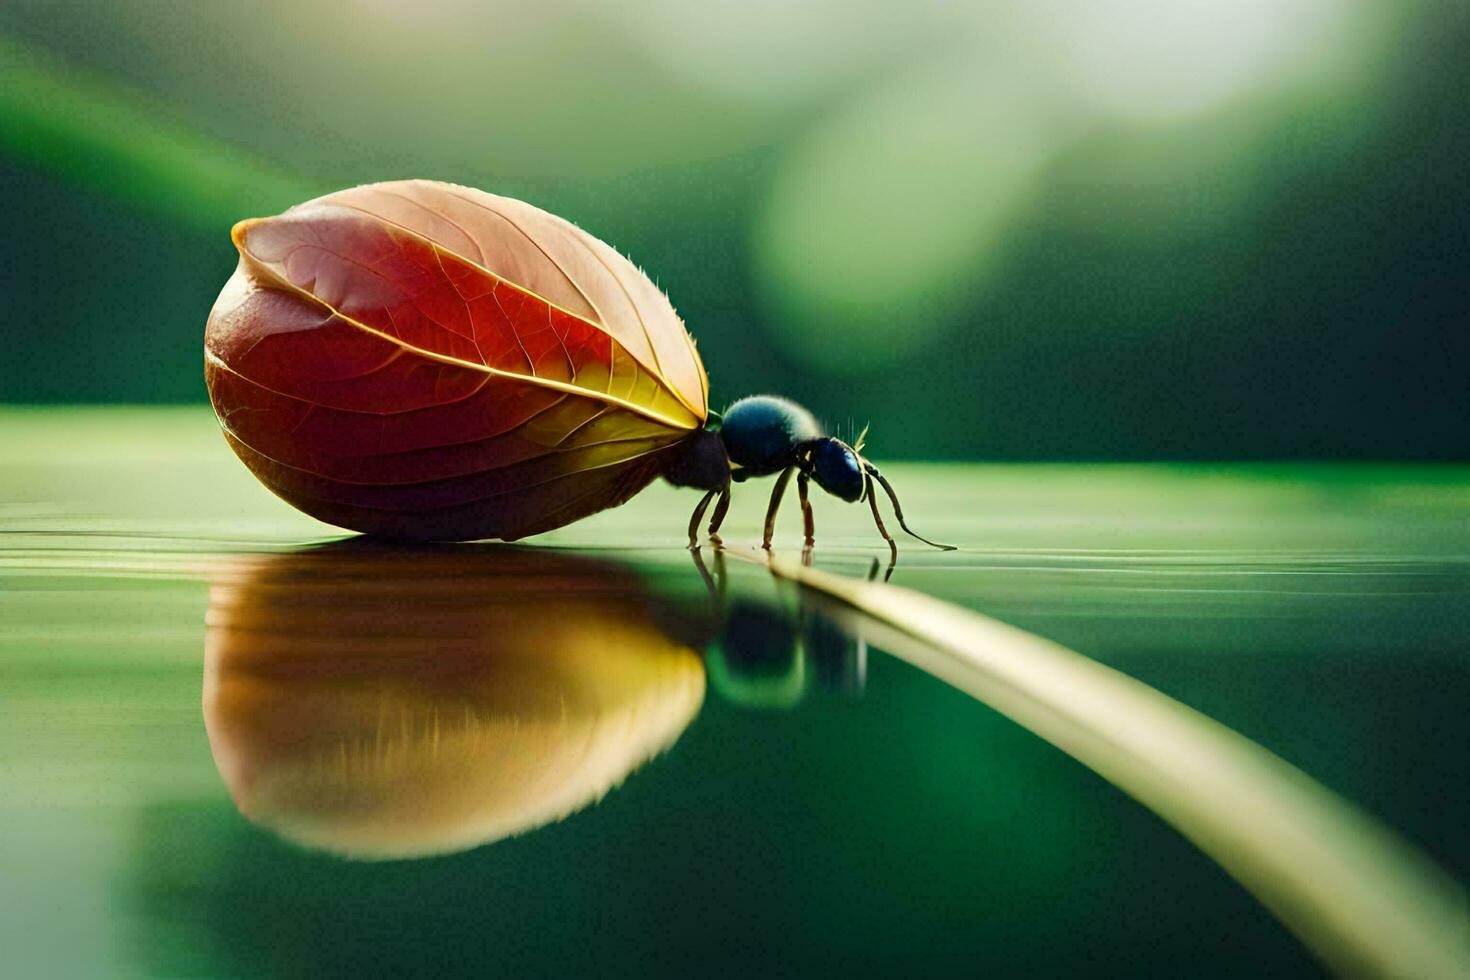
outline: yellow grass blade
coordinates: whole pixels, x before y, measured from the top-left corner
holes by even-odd
[[[775,558],[768,562],[773,573],[829,598],[867,637],[909,663],[971,695],[1066,752],[1157,813],[1243,884],[1333,971],[1353,976],[1470,978],[1470,921],[1463,889],[1440,868],[1382,824],[1258,744],[1151,687],[1046,639],[908,589],[840,577]]]

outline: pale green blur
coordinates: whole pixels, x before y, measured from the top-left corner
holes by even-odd
[[[570,218],[632,255],[671,295],[707,358],[717,404],[762,389],[797,397],[833,425],[874,421],[875,448],[894,456],[1041,458],[1455,457],[1464,386],[1452,367],[1466,338],[1459,291],[1467,200],[1465,62],[1453,40],[1467,24],[1463,5],[1322,0],[1048,0],[1036,4],[847,2],[482,4],[460,0],[175,4],[17,0],[0,9],[0,201],[11,221],[0,259],[11,272],[12,355],[0,363],[0,401],[200,401],[197,354],[203,316],[233,262],[227,227],[335,187],[414,175],[453,180],[524,198]]]

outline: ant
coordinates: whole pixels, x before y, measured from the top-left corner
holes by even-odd
[[[930,546],[951,551],[956,547],[930,541],[908,528],[895,489],[874,465],[861,456],[866,428],[852,446],[827,433],[807,409],[787,399],[768,395],[744,397],[730,406],[722,416],[712,414],[711,425],[692,438],[685,453],[664,474],[672,484],[706,490],[689,522],[689,548],[698,548],[698,527],[712,501],[717,501],[708,528],[709,541],[718,546],[721,542],[718,532],[728,510],[732,483],[770,475],[777,475],[765,518],[762,548],[770,551],[778,508],[794,475],[804,521],[805,546],[814,546],[814,519],[808,493],[811,481],[830,494],[852,504],[867,499],[878,531],[889,544],[892,565],[897,559],[897,545],[884,524],[875,495],[875,484],[881,486],[890,500],[902,531]]]

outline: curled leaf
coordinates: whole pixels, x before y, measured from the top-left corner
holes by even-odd
[[[409,538],[515,538],[560,526],[628,499],[666,468],[679,443],[708,417],[707,379],[691,338],[665,296],[621,254],[575,226],[525,203],[458,186],[425,180],[366,185],[318,198],[275,217],[242,221],[231,232],[241,260],[210,314],[206,332],[206,380],[225,435],[240,457],[271,490],[318,519],[356,530]]]

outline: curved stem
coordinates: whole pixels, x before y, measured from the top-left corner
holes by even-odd
[[[1470,924],[1464,891],[1443,870],[1386,827],[1256,743],[1145,684],[1051,641],[911,590],[848,579],[770,557],[769,569],[850,607],[853,625],[896,656],[969,694],[1076,758],[1162,817],[1245,886],[1336,973],[1354,976],[1470,977]]]

